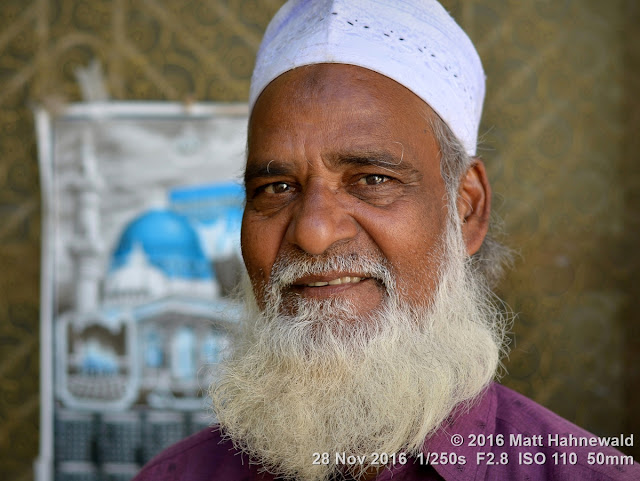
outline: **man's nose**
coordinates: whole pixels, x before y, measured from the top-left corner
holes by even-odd
[[[319,182],[311,182],[298,200],[298,204],[295,208],[286,236],[288,242],[295,245],[311,255],[317,255],[322,254],[333,245],[355,237],[359,228],[357,223],[348,210],[348,194]]]

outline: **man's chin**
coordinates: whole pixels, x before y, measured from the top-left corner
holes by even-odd
[[[260,322],[262,326],[241,352],[225,363],[221,380],[212,390],[213,403],[223,430],[255,461],[277,474],[304,480],[325,480],[338,469],[334,460],[327,466],[313,465],[313,452],[364,454],[368,452],[416,452],[458,403],[465,400],[455,397],[459,387],[468,394],[477,395],[491,379],[496,348],[490,335],[475,322],[462,326],[466,331],[459,336],[445,325],[443,334],[416,328],[416,321],[405,312],[365,322],[366,329],[354,328],[352,324],[319,318],[315,320],[273,319]],[[462,349],[459,358],[451,358],[450,353]],[[458,345],[459,338],[467,342],[466,347]]]

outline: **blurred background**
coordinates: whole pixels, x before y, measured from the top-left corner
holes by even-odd
[[[494,210],[503,221],[507,243],[518,252],[514,270],[501,282],[499,293],[518,315],[503,382],[598,435],[640,434],[640,327],[636,304],[640,296],[640,171],[636,164],[640,150],[640,2],[632,0],[442,0],[473,40],[484,62],[488,85],[482,128],[482,153],[494,187]],[[82,99],[74,71],[96,59],[102,64],[112,100],[246,101],[254,57],[266,24],[283,0],[4,0],[0,4],[0,471],[3,481],[33,480],[32,463],[38,452],[39,412],[39,296],[41,211],[35,131],[31,109],[36,104],[58,105]],[[624,451],[640,458],[637,445]]]

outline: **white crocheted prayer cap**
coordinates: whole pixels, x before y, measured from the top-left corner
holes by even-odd
[[[321,63],[339,63],[360,66],[382,74],[405,86],[425,101],[448,125],[470,155],[475,155],[478,131],[485,90],[485,77],[480,59],[470,39],[436,0],[289,0],[278,12],[268,26],[258,53],[251,84],[249,104],[252,109],[259,95],[269,83],[283,73],[300,66]]]

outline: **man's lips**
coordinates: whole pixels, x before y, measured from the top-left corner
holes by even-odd
[[[305,298],[326,299],[338,297],[350,300],[356,306],[361,306],[364,312],[371,306],[378,305],[384,295],[385,285],[381,279],[363,270],[354,270],[352,271],[336,271],[323,274],[309,274],[298,278],[292,283],[282,289],[283,295]]]
[[[373,295],[377,295],[383,287],[382,281],[358,272],[352,272],[350,273],[340,273],[324,275],[310,275],[298,279],[284,291],[293,294],[299,295],[305,297],[314,297],[323,298],[337,296],[364,296],[368,298]]]

